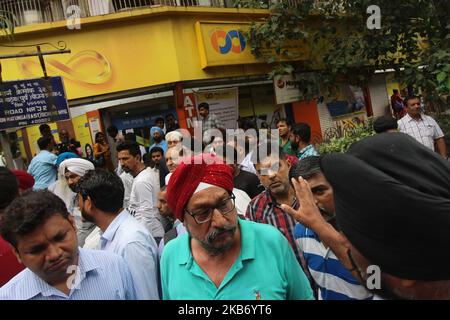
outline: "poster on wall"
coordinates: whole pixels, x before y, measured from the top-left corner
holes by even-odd
[[[88,118],[89,124],[89,126],[91,133],[92,138],[95,139],[95,135],[99,132],[101,132],[100,121],[99,117],[90,117]],[[94,142],[95,144],[95,141]]]
[[[196,106],[198,111],[198,105],[204,102],[209,103],[209,110],[210,114],[215,114],[219,120],[223,123],[226,129],[237,129],[237,121],[239,116],[238,107],[238,87],[235,88],[219,89],[202,91],[196,92]]]

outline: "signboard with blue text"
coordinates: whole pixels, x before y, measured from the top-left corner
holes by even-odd
[[[12,128],[18,128],[33,125],[70,119],[67,100],[62,78],[60,77],[51,77],[47,79],[41,78],[11,81],[0,83],[0,130]]]

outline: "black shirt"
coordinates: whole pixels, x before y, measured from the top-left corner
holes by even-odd
[[[240,170],[239,174],[234,178],[234,187],[238,189],[240,189],[246,192],[249,196],[252,199],[263,191],[264,191],[264,187],[261,184],[258,178],[255,174],[248,172],[244,170]]]

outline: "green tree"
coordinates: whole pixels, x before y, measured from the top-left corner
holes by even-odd
[[[254,0],[238,0],[237,4],[243,7],[270,8],[270,14],[267,18],[253,23],[247,35],[254,55],[274,65],[272,74],[315,71],[322,86],[329,89],[341,79],[356,85],[363,85],[368,83],[375,70],[383,70],[394,69],[397,78],[416,90],[420,88],[427,102],[439,110],[448,105],[450,82],[450,0],[329,0],[322,1],[306,0],[275,2],[269,5],[265,2]],[[291,56],[287,45],[293,40],[302,40],[309,51],[309,56],[305,60],[294,62],[287,62]],[[377,5],[381,12],[381,29],[371,29],[366,26],[370,15],[367,10],[370,5]]]

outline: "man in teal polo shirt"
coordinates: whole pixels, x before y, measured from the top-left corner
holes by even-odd
[[[161,276],[163,299],[244,299],[248,300],[293,299],[313,299],[313,294],[308,281],[297,261],[292,250],[284,236],[275,228],[271,226],[238,219],[234,203],[232,173],[230,167],[221,163],[219,159],[210,155],[199,155],[190,162],[186,161],[177,168],[170,180],[167,190],[169,204],[177,218],[184,222],[188,233],[173,240],[166,246],[161,259]]]

